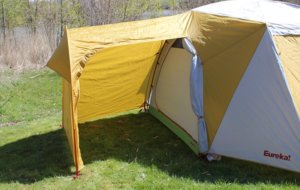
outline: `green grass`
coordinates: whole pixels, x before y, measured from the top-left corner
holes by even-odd
[[[40,118],[52,115],[60,111],[61,105],[61,82],[56,74],[47,70],[40,71],[28,72],[17,74],[10,72],[0,73],[0,123],[16,123],[24,121],[31,121]]]
[[[195,156],[193,152],[180,140],[158,121],[147,113],[121,115],[80,125],[80,141],[83,159],[86,167],[82,171],[79,179],[73,180],[74,168],[69,148],[63,130],[59,127],[61,115],[61,86],[59,77],[47,69],[39,71],[28,72],[17,75],[10,73],[0,73],[0,183],[0,189],[231,189],[300,189],[300,174],[286,171],[253,163],[227,158],[223,158],[220,162],[209,163]]]

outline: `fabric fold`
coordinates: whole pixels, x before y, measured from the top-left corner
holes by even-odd
[[[191,67],[190,82],[190,92],[192,107],[194,112],[198,119],[198,141],[200,153],[207,153],[208,151],[208,145],[207,130],[204,116],[203,101],[203,67],[201,63],[201,61],[191,41],[187,38],[183,38],[182,43],[185,50],[186,50],[193,55]]]

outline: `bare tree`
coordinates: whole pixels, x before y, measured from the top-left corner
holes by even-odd
[[[63,0],[60,0],[60,34],[61,38],[63,35],[63,26],[64,28],[63,24],[64,26],[63,19]]]
[[[6,38],[6,33],[5,18],[5,12],[4,5],[4,1],[2,0],[1,3],[2,17],[2,28],[3,38],[4,42]]]
[[[38,12],[39,8],[38,10],[39,4],[39,0],[35,0],[35,5],[34,18],[34,22],[33,31],[35,35],[36,33],[36,31],[38,23],[37,24],[38,20],[37,17],[38,19]]]

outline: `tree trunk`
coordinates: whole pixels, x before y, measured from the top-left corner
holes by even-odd
[[[122,21],[124,22],[126,19],[127,15],[128,1],[128,0],[124,3],[123,16]]]
[[[64,28],[63,23],[63,0],[60,0],[60,19],[61,17],[60,22],[60,36],[62,39],[63,35],[63,26]]]
[[[34,34],[36,34],[37,26],[37,22],[38,8],[38,4],[39,2],[40,1],[36,0],[35,5],[34,21],[34,27],[33,28]]]
[[[106,18],[106,23],[104,24],[109,24],[111,21],[111,0],[108,0],[108,4]]]
[[[4,1],[2,1],[2,6],[1,4],[2,12],[2,24],[3,36],[4,42],[6,38],[6,32],[5,17],[5,12],[4,5]]]

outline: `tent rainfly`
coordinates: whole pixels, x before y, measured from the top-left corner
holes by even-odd
[[[59,45],[48,63],[48,67],[56,71],[62,77],[63,91],[62,121],[72,153],[77,172],[84,167],[79,146],[79,135],[78,124],[137,108],[144,104],[152,115],[157,118],[184,141],[196,154],[221,155],[260,163],[298,172],[300,171],[300,123],[299,119],[300,105],[300,6],[281,2],[263,0],[241,1],[233,0],[207,5],[179,15],[140,21],[71,29],[66,29]]]

